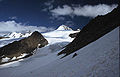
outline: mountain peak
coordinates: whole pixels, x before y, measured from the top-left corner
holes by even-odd
[[[65,25],[62,25],[58,27],[57,30],[72,30],[72,29]]]

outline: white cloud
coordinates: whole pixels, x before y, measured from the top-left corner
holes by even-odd
[[[110,5],[101,4],[93,6],[89,5],[86,5],[82,7],[81,6],[77,7],[74,8],[74,14],[78,16],[83,16],[92,17],[96,17],[98,15],[104,15],[112,11],[117,5]]]
[[[62,8],[58,6],[57,8],[51,10],[49,11],[53,14],[51,15],[55,17],[61,16],[63,16],[67,15],[72,16],[76,15],[77,16],[81,16],[94,17],[98,15],[103,15],[107,14],[107,13],[112,11],[113,9],[117,7],[117,5],[116,4],[110,5],[102,4],[98,4],[100,5],[93,5],[95,6],[90,5],[80,6],[81,5],[77,6],[73,6],[73,7],[67,5],[63,5],[63,8]]]
[[[59,7],[59,6],[56,8],[52,10],[51,11],[53,15],[69,15],[73,12],[72,8],[67,5],[64,5],[63,8]]]
[[[53,30],[53,28],[49,28],[41,26],[37,27],[38,26],[27,26],[23,24],[19,23],[17,23],[14,21],[5,21],[7,22],[2,21],[1,23],[0,21],[0,32],[14,32],[14,31],[18,32],[25,31],[30,31],[28,30],[32,31],[36,31],[43,32],[51,30]]]
[[[55,0],[51,0],[44,3],[46,6],[50,6],[53,2],[54,3]]]

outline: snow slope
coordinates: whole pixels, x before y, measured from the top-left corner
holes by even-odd
[[[49,45],[50,44],[52,44],[60,42],[71,42],[74,38],[69,37],[69,34],[78,32],[80,31],[76,31],[62,30],[57,30],[53,31],[41,34],[48,40]]]
[[[0,68],[0,76],[3,77],[119,77],[119,28],[116,28],[111,32],[102,37],[94,42],[77,51],[76,53],[78,54],[76,57],[72,58],[72,57],[74,53],[62,59],[59,58],[62,56],[57,56],[57,53],[61,51],[52,52],[54,53],[47,54],[47,56],[39,56],[41,51],[41,49],[35,50],[37,51],[36,53],[38,54],[35,54],[31,57],[27,58],[24,60],[20,62],[19,61],[19,66],[8,68]],[[42,51],[46,52],[46,48],[45,49],[45,51],[43,47]],[[51,45],[49,45],[45,47],[48,47]]]
[[[44,33],[41,34],[47,39],[49,43],[47,47],[41,48],[37,51],[41,50],[40,51],[40,55],[38,56],[49,55],[47,54],[55,52],[61,49],[74,39],[74,38],[69,37],[69,34],[72,33],[78,32],[79,31],[75,31],[71,30],[72,31],[66,30],[55,30],[50,32]],[[13,41],[17,41],[23,38],[30,36],[32,32],[28,32],[23,34],[24,33],[14,32],[12,33],[11,33],[7,35],[6,36],[6,37],[10,37],[11,38],[1,39],[0,42],[0,47],[1,47],[8,44],[8,43],[12,43]],[[2,62],[6,62],[11,58],[6,57],[2,59]],[[16,57],[13,57],[13,59],[16,59]],[[37,50],[34,51],[37,55],[36,51]],[[23,55],[22,53],[20,57]]]

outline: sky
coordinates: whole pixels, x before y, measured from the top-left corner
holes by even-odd
[[[74,29],[78,29],[78,28],[82,29],[89,21],[98,15],[104,15],[111,11],[115,8],[116,8],[118,4],[118,0],[0,0],[0,31],[16,31],[29,30],[27,29],[33,30],[40,29],[41,31],[42,32],[47,30],[51,30],[55,29],[61,25],[66,25]],[[24,28],[26,29],[23,29]]]

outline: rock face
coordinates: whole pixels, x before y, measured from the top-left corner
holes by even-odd
[[[0,39],[9,38],[7,37],[0,37]]]
[[[80,33],[78,31],[77,33],[73,33],[68,36],[72,38],[78,37],[76,36]]]
[[[102,16],[98,16],[91,20],[80,32],[72,42],[66,46],[66,48],[59,53],[58,54],[58,55],[65,54],[66,54],[64,57],[70,54],[83,47],[94,41],[98,39],[107,33],[111,31],[117,27],[120,26],[120,6],[119,6],[116,8],[111,12],[107,14]]]
[[[0,49],[0,60],[3,60],[1,59],[7,57],[11,59],[11,58],[20,56],[21,54],[25,53],[29,55],[31,55],[35,49],[39,46],[40,48],[48,44],[48,41],[38,32],[36,31],[32,33],[32,35],[19,41],[14,41],[14,42],[7,45],[1,48]]]

